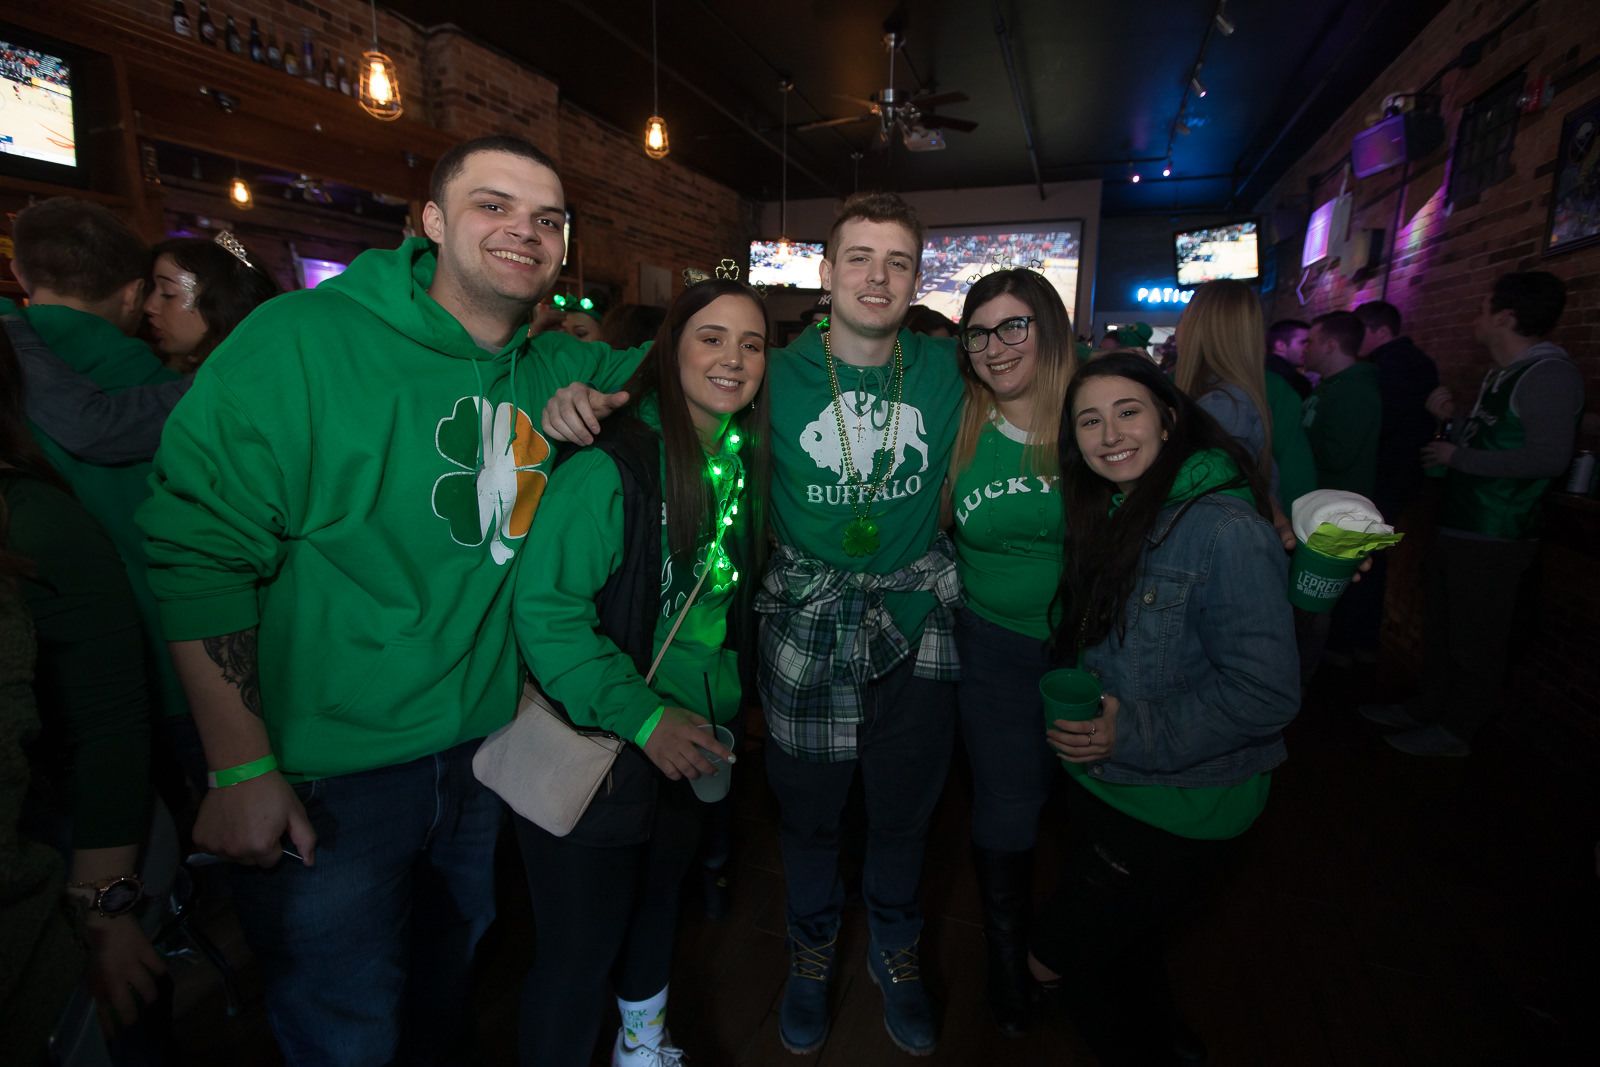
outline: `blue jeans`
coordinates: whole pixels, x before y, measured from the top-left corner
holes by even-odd
[[[957,688],[961,732],[973,772],[974,794],[972,840],[979,848],[1009,852],[1030,851],[1035,845],[1040,814],[1060,773],[1058,761],[1046,742],[1042,701],[1038,681],[1051,668],[1041,640],[1012,631],[963,608],[957,616],[956,637],[963,674]]]
[[[232,868],[233,901],[248,941],[265,973],[269,1019],[288,1065],[454,1064],[474,1059],[467,1008],[474,948],[494,917],[494,850],[504,812],[500,800],[473,777],[470,761],[478,740],[407,763],[304,783],[295,786],[318,837],[314,867],[286,857],[272,869]]]
[[[953,742],[954,716],[953,683],[914,678],[912,658],[867,687],[856,760],[829,763],[799,760],[771,744],[765,750],[767,777],[779,802],[789,931],[802,943],[814,946],[831,940],[838,928],[844,895],[838,871],[841,818],[856,774],[861,774],[868,831],[862,887],[873,938],[883,948],[898,948],[915,943],[923,924],[919,895],[928,824],[947,777]]]

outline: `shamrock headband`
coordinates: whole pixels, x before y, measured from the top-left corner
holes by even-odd
[[[735,281],[740,281],[741,268],[733,259],[723,258],[711,273],[692,267],[682,270],[683,281],[686,288],[713,279]],[[756,292],[758,296],[765,298],[767,286],[763,283],[748,283],[744,283]]]

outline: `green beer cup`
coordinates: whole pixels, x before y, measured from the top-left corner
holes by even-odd
[[[1100,711],[1102,692],[1100,680],[1088,671],[1074,668],[1053,670],[1042,677],[1039,684],[1046,727],[1052,729],[1056,720],[1082,721],[1094,718]]]
[[[1292,558],[1289,576],[1288,599],[1293,606],[1312,613],[1324,613],[1332,610],[1365,557],[1347,558],[1330,557],[1309,547],[1302,541],[1297,547]]]

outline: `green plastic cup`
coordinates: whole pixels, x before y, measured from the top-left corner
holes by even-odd
[[[704,775],[690,780],[691,788],[698,799],[706,803],[715,803],[726,797],[731,787],[732,766],[705,748],[697,745],[699,751],[716,772],[708,777]],[[709,732],[713,731],[717,741],[732,750],[735,742],[734,734],[723,725],[699,724],[698,729]]]
[[[1297,547],[1292,558],[1289,576],[1288,599],[1293,606],[1312,613],[1324,613],[1332,610],[1365,557],[1349,558],[1330,557],[1309,547],[1302,541]]]
[[[1094,718],[1100,711],[1102,692],[1100,680],[1088,671],[1074,668],[1053,670],[1044,675],[1038,684],[1044,708],[1046,728],[1053,727],[1056,720],[1082,721]]]

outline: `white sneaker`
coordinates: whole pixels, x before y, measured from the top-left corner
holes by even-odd
[[[663,1031],[662,1044],[656,1048],[642,1046],[628,1046],[623,1031],[619,1026],[611,1060],[612,1067],[685,1067],[687,1062],[683,1050],[670,1045],[670,1032]]]

